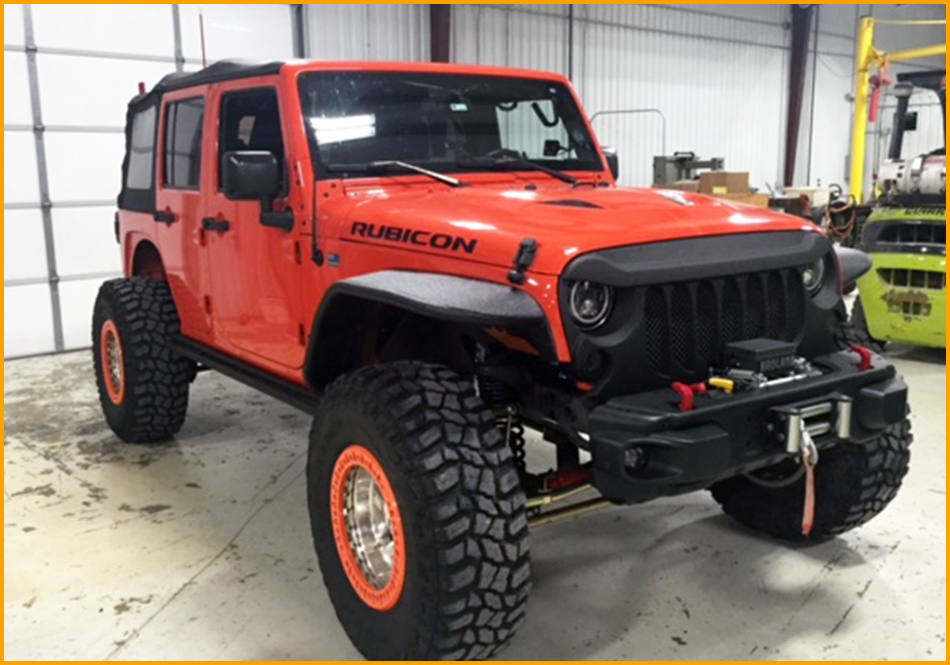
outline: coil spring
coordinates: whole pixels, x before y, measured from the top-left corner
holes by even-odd
[[[527,474],[526,463],[526,444],[525,427],[513,410],[509,410],[508,413],[499,420],[499,424],[505,437],[507,443],[513,454],[515,465],[519,475],[523,478]]]

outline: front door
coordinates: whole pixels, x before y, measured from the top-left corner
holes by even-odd
[[[285,137],[276,88],[242,81],[214,86],[212,98],[217,120],[217,157],[215,164],[214,190],[208,200],[203,220],[205,240],[210,250],[212,292],[211,307],[218,345],[245,360],[272,370],[301,368],[303,363],[305,348],[301,294],[301,225],[297,219],[291,231],[261,225],[262,203],[255,200],[229,200],[221,190],[222,157],[229,151],[269,151],[276,157],[281,175],[281,190],[273,204],[276,211],[290,204]]]

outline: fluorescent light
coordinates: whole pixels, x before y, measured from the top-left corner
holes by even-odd
[[[322,145],[372,137],[376,135],[375,115],[371,114],[337,117],[313,117],[309,118],[311,126],[314,130],[318,144]]]

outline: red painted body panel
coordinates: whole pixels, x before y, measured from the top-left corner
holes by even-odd
[[[181,317],[183,334],[206,342],[213,341],[211,317],[206,308],[205,298],[210,296],[210,274],[204,237],[201,230],[202,209],[204,204],[202,199],[209,169],[208,149],[204,149],[201,167],[201,190],[172,189],[164,185],[163,166],[166,128],[163,120],[159,127],[156,155],[156,209],[176,216],[175,223],[169,224],[152,222],[153,231],[163,260],[167,277]],[[205,138],[210,130],[207,108],[209,85],[164,94],[159,116],[164,120],[169,103],[198,97],[205,98],[206,113],[202,130]]]
[[[558,276],[572,258],[599,249],[693,237],[743,233],[817,229],[801,219],[689,193],[617,188],[605,166],[601,173],[574,172],[582,184],[572,187],[539,172],[460,174],[467,187],[453,189],[419,175],[315,181],[297,87],[299,74],[312,71],[388,71],[441,72],[534,78],[569,83],[559,75],[523,70],[423,63],[287,63],[276,76],[230,81],[165,94],[163,105],[173,100],[202,95],[206,97],[201,191],[167,190],[161,186],[162,134],[156,154],[158,179],[157,208],[180,216],[178,222],[167,227],[140,213],[120,212],[127,274],[131,274],[134,245],[147,237],[158,245],[181,317],[184,334],[284,378],[303,384],[302,365],[313,318],[327,289],[338,280],[380,270],[397,269],[443,273],[505,284],[521,240],[534,237],[538,244],[537,257],[522,288],[538,302],[546,314],[560,362],[571,361],[557,301]],[[289,195],[275,204],[294,210],[296,225],[290,233],[259,225],[260,203],[228,201],[218,190],[218,113],[221,96],[229,90],[277,87],[290,182]],[[421,239],[440,234],[462,238],[473,251],[449,251],[421,243],[375,239],[354,232],[355,222],[376,231],[390,226],[422,232]],[[231,221],[229,233],[210,233],[200,230],[203,216]],[[319,267],[310,259],[314,228],[320,250],[339,259]]]

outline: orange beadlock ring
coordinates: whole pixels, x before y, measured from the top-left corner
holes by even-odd
[[[361,600],[374,610],[387,612],[398,603],[404,587],[406,574],[406,548],[405,537],[397,500],[385,472],[376,457],[365,447],[353,444],[344,450],[335,463],[330,482],[330,504],[333,535],[342,566],[352,587]],[[361,569],[347,527],[347,520],[345,511],[347,482],[351,473],[360,468],[370,475],[378,488],[389,512],[394,549],[392,571],[387,583],[380,590],[371,584]]]
[[[116,407],[124,401],[125,387],[125,372],[123,352],[120,337],[113,320],[109,319],[103,323],[100,334],[100,359],[104,382],[109,399]],[[112,369],[112,358],[110,358],[110,341],[114,347],[114,351],[116,355],[118,375],[114,377]]]

